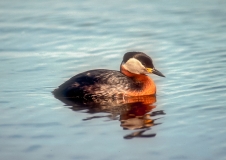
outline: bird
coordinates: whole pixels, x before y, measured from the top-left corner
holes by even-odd
[[[142,52],[138,52],[132,51],[134,52],[128,52],[124,54],[120,67],[120,71],[104,69],[100,69],[90,70],[80,73],[74,76],[61,85],[52,92],[57,97],[64,97],[76,99],[83,99],[90,100],[105,99],[114,98],[114,99],[127,97],[131,97],[152,95],[156,95],[156,86],[154,82],[147,74],[154,74],[162,77],[166,77],[154,67],[151,57],[146,54]]]

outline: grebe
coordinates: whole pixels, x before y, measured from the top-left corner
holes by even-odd
[[[156,69],[155,70],[152,60],[149,56],[144,53],[140,52],[127,52],[124,56],[122,62],[120,66],[120,71],[102,69],[92,70],[87,71],[76,75],[61,85],[53,91],[53,94],[58,97],[76,98],[83,99],[89,99],[91,100],[99,98],[105,98],[132,97],[137,96],[156,95],[156,87],[154,82],[149,76],[145,75],[151,73],[162,77],[166,77]]]

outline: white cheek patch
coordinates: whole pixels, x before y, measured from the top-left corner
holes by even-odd
[[[130,72],[136,74],[147,74],[146,68],[141,64],[141,62],[134,58],[129,59],[125,64],[124,62],[123,66],[124,68]]]

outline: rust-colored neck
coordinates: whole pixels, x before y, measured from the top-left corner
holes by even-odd
[[[127,70],[121,65],[120,68],[120,72],[127,76],[128,77],[132,77],[130,78],[135,77],[136,77],[140,75],[141,74],[136,74],[132,73]]]
[[[127,70],[121,65],[120,68],[120,72],[124,74],[126,76],[132,78],[135,82],[136,84],[136,82],[144,84],[142,90],[138,92],[139,91],[135,91],[131,92],[132,95],[130,96],[139,96],[150,95],[154,95],[156,92],[156,87],[154,81],[148,76],[144,74],[136,74],[132,73]]]

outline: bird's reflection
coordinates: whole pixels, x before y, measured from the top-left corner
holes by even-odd
[[[93,114],[94,113],[98,113],[102,112],[109,113],[109,115],[101,116],[93,116],[82,119],[85,121],[94,119],[99,118],[107,117],[113,120],[119,120],[121,124],[120,125],[123,129],[128,130],[136,130],[136,131],[124,136],[125,139],[130,139],[136,137],[146,138],[155,137],[157,133],[145,134],[145,132],[151,130],[151,126],[152,127],[161,123],[155,122],[159,119],[159,115],[164,115],[165,113],[161,110],[157,111],[153,111],[154,108],[156,108],[155,101],[156,103],[156,96],[149,96],[135,97],[116,99],[112,98],[108,99],[98,99],[90,101],[82,99],[83,100],[64,97],[57,97],[55,94],[55,97],[63,102],[67,105],[74,111],[85,110],[86,108],[87,113]]]

